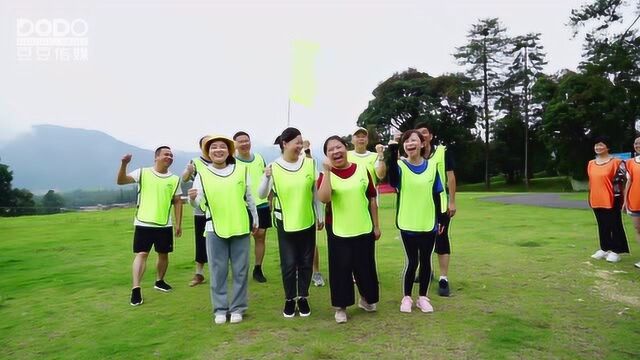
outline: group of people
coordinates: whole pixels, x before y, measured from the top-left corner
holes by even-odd
[[[629,248],[622,220],[622,211],[630,215],[639,242],[640,240],[640,137],[636,138],[633,145],[636,156],[626,160],[613,157],[610,151],[610,139],[603,136],[595,138],[594,145],[595,159],[589,161],[587,168],[589,180],[589,204],[595,214],[598,230],[600,247],[591,257],[598,260],[605,259],[609,262],[613,263],[621,261],[621,254],[629,253]],[[635,267],[640,268],[640,262],[636,262]]]
[[[367,312],[376,312],[379,299],[379,286],[375,252],[376,242],[381,236],[378,212],[378,184],[386,175],[397,194],[396,224],[400,232],[406,255],[400,311],[409,313],[415,305],[412,296],[414,281],[420,284],[415,306],[423,312],[433,312],[433,307],[427,295],[432,278],[431,259],[434,247],[439,256],[440,274],[438,292],[440,296],[450,296],[447,274],[450,250],[448,234],[449,220],[455,213],[455,177],[451,158],[443,145],[432,146],[432,132],[428,125],[420,124],[417,129],[408,131],[389,143],[388,159],[385,163],[385,147],[377,144],[375,152],[367,151],[368,131],[359,127],[352,135],[353,150],[349,151],[346,141],[335,134],[323,143],[324,160],[319,167],[311,156],[308,142],[304,141],[299,130],[289,127],[275,141],[282,155],[268,165],[259,154],[251,152],[251,137],[241,130],[231,138],[219,135],[208,135],[200,138],[201,157],[193,158],[180,178],[169,171],[173,158],[170,148],[164,146],[156,149],[154,166],[126,172],[132,155],[123,156],[118,176],[118,184],[138,183],[139,191],[134,236],[133,286],[130,303],[135,306],[143,303],[140,284],[152,244],[158,254],[157,277],[154,289],[170,292],[171,287],[164,279],[168,263],[168,253],[172,252],[173,238],[181,236],[182,212],[180,182],[193,181],[187,197],[194,209],[196,273],[188,285],[195,286],[205,282],[204,265],[208,262],[214,322],[218,324],[242,322],[247,306],[249,267],[250,234],[255,238],[255,264],[252,277],[259,283],[267,281],[261,267],[265,252],[266,230],[274,225],[277,234],[284,296],[283,317],[310,316],[309,290],[312,279],[317,286],[324,283],[318,270],[317,231],[326,230],[327,238],[330,295],[337,323],[347,322],[347,308],[356,304],[355,289],[360,294],[357,306]],[[230,267],[232,283],[229,295],[227,280]],[[173,206],[176,221],[171,220],[170,211]]]

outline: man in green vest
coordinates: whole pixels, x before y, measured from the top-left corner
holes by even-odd
[[[434,252],[438,254],[438,260],[440,272],[438,294],[441,296],[450,296],[450,289],[448,279],[448,274],[450,255],[449,227],[451,218],[456,214],[456,205],[455,201],[456,189],[456,180],[454,170],[454,163],[451,155],[444,145],[432,145],[433,135],[430,125],[426,123],[420,123],[415,127],[423,136],[425,140],[425,158],[431,162],[437,163],[436,164],[441,183],[445,185],[445,190],[440,195],[442,200],[436,203],[442,208],[448,209],[444,213],[442,225],[443,231],[437,234]],[[437,213],[440,213],[440,209],[437,209]]]
[[[359,127],[352,134],[352,143],[354,147],[354,150],[349,150],[347,156],[349,162],[355,163],[361,166],[365,166],[369,172],[373,180],[375,187],[386,175],[386,164],[384,161],[384,147],[380,144],[376,144],[376,153],[366,150],[369,142],[367,129]]]
[[[258,195],[258,190],[264,171],[266,164],[263,158],[260,154],[251,152],[251,140],[249,134],[243,131],[239,131],[233,137],[236,149],[236,159],[247,166],[252,195],[256,205],[258,217],[258,229],[253,235],[255,242],[255,263],[253,271],[253,276],[254,280],[260,283],[266,282],[267,280],[262,271],[262,265],[265,254],[266,234],[267,229],[272,227],[271,211],[270,211],[268,198],[260,198]]]
[[[155,150],[154,167],[142,168],[127,173],[127,167],[132,157],[131,153],[123,156],[117,178],[117,184],[122,185],[138,183],[138,190],[137,209],[134,222],[135,228],[134,232],[133,249],[135,256],[132,267],[133,284],[130,303],[133,306],[141,305],[143,301],[140,285],[146,266],[147,258],[153,245],[158,255],[157,266],[157,276],[154,289],[164,292],[169,292],[173,288],[163,280],[168,267],[168,254],[173,251],[173,226],[170,214],[171,208],[174,207],[175,223],[175,237],[181,237],[182,209],[180,178],[168,171],[173,161],[173,155],[170,148],[166,146],[161,146]]]

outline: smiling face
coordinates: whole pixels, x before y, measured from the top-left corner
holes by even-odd
[[[355,148],[358,149],[365,149],[368,144],[368,136],[364,131],[360,131],[358,132],[352,136],[352,142]]]
[[[348,165],[347,156],[347,149],[341,141],[335,140],[330,140],[327,143],[326,155],[331,163],[332,167],[339,168],[343,168]]]
[[[225,141],[219,140],[215,140],[210,144],[209,149],[209,156],[214,164],[221,165],[226,164],[226,161],[229,155],[229,150],[227,145]]]
[[[409,158],[416,158],[421,156],[421,150],[424,146],[424,145],[417,132],[413,132],[404,140],[403,144],[403,148],[405,152]]]
[[[634,149],[636,153],[636,154],[640,154],[640,137],[639,137],[635,139],[634,144]]]
[[[302,137],[303,136],[299,135],[292,140],[288,142],[283,142],[283,153],[289,154],[293,157],[297,157],[301,152],[303,147],[303,142]]]
[[[236,137],[235,142],[235,146],[238,153],[244,156],[244,155],[248,155],[250,154],[251,146],[251,141],[248,135],[240,135]]]
[[[596,155],[600,156],[604,156],[608,155],[609,151],[608,147],[605,143],[601,142],[599,142],[594,145],[594,151]]]
[[[167,148],[163,148],[159,150],[158,151],[155,157],[155,163],[160,166],[168,168],[172,165],[173,161],[173,155],[171,150]]]

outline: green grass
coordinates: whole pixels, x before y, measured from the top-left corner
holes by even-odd
[[[534,192],[573,192],[570,180],[566,177],[560,176],[558,177],[554,177],[536,178],[530,179],[530,186],[529,191]],[[491,183],[491,192],[527,192],[524,183],[512,184],[506,184],[506,183],[503,177],[493,177]],[[461,192],[481,192],[485,191],[485,183],[480,183],[459,185],[457,190]]]
[[[478,200],[487,194],[460,193],[457,214],[452,224],[453,253],[450,274],[453,297],[439,298],[434,287],[430,292],[435,314],[399,313],[404,255],[393,220],[393,196],[382,196],[381,214],[383,238],[376,244],[381,293],[378,313],[368,314],[350,307],[348,324],[337,325],[333,319],[328,287],[311,289],[312,316],[307,318],[284,319],[281,314],[283,299],[276,239],[273,231],[269,231],[265,272],[270,282],[261,285],[250,281],[250,307],[243,324],[216,326],[212,322],[208,287],[188,288],[187,284],[193,273],[193,230],[188,219],[184,237],[177,239],[167,278],[176,290],[167,294],[152,290],[155,255],[151,256],[143,287],[145,304],[135,309],[129,305],[132,223],[133,209],[0,219],[2,250],[0,254],[0,358],[13,359],[53,358],[68,359],[194,358],[199,359],[323,359],[368,358],[391,359],[420,358],[453,359],[640,358],[640,272],[632,267],[638,256],[626,256],[621,263],[610,264],[588,258],[597,246],[595,222],[591,211],[551,209],[489,203]],[[326,237],[319,236],[322,269],[326,275]],[[639,245],[631,239],[632,252]]]

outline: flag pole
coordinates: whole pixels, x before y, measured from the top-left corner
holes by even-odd
[[[291,100],[289,97],[288,101],[288,105],[287,118],[287,127],[290,127],[291,108]]]

